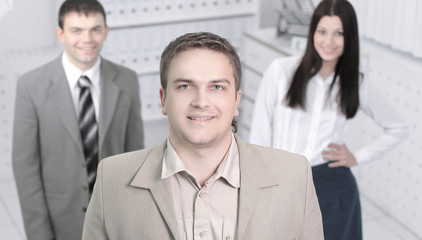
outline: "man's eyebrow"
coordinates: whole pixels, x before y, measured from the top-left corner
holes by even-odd
[[[212,84],[220,84],[224,83],[230,85],[231,87],[231,82],[228,80],[224,78],[220,79],[211,80],[209,83]],[[196,81],[189,79],[182,78],[178,78],[172,81],[177,84],[178,83],[187,83],[192,84]]]
[[[68,28],[73,29],[83,29],[81,30],[86,29],[93,29],[100,28],[104,27],[101,25],[97,25],[89,28],[84,28],[77,26],[71,26]]]
[[[179,83],[192,83],[193,81],[189,79],[179,78],[176,79],[172,82]]]
[[[224,78],[223,79],[219,79],[213,80],[210,82],[215,84],[218,83],[225,83],[229,85],[231,85],[231,82],[228,80]]]

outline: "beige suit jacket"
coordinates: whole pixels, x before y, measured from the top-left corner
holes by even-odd
[[[270,240],[290,240],[297,239],[318,240],[323,239],[322,221],[319,206],[314,187],[309,163],[304,157],[280,150],[247,144],[236,136],[240,157],[241,182],[240,186],[237,234],[236,239]],[[93,196],[89,205],[84,225],[83,240],[92,240],[113,239],[118,240],[141,239],[179,239],[176,224],[171,193],[168,181],[160,179],[163,155],[166,148],[165,140],[161,145],[151,148],[115,156],[103,160],[99,165],[98,174]]]
[[[68,82],[63,67],[60,56],[51,62],[24,75],[18,80],[17,87],[14,122],[13,148],[12,159],[16,182],[21,205],[25,229],[29,240],[45,240],[54,238],[58,240],[74,240],[81,239],[84,218],[89,199],[87,172],[78,122]],[[143,147],[143,128],[140,113],[139,87],[136,72],[102,59],[100,67],[101,90],[99,128],[99,159],[109,156],[139,149]]]

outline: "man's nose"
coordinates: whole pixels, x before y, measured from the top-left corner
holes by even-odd
[[[92,39],[92,35],[90,31],[84,31],[82,34],[82,41],[85,42],[90,42]]]
[[[192,100],[192,105],[196,107],[204,108],[209,106],[209,100],[208,95],[206,89],[198,89],[195,94],[194,97],[193,102]]]

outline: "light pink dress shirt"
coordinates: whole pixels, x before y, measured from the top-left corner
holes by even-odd
[[[238,196],[238,190],[240,186],[240,179],[239,158],[237,145],[233,135],[232,142],[223,160],[214,175],[206,181],[205,185],[201,188],[197,180],[189,171],[179,157],[168,139],[166,151],[164,155],[161,179],[170,178],[171,188],[179,237],[184,240],[203,239],[234,239],[237,226]]]

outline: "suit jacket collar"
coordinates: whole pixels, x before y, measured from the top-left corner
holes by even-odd
[[[69,110],[74,108],[72,100],[72,97],[61,60],[61,55],[54,60],[53,60],[47,69],[46,76],[51,82],[51,86],[49,90],[49,95],[65,127],[76,143],[81,152],[83,152],[82,145],[78,123],[78,118],[75,112]],[[100,73],[101,85],[100,113],[99,126],[99,148],[101,153],[102,147],[106,133],[110,125],[119,97],[120,89],[115,82],[117,74],[117,70],[115,69],[114,65],[105,59],[101,59]]]
[[[80,132],[75,111],[71,93],[64,69],[61,60],[61,55],[52,61],[46,69],[46,77],[51,83],[50,87],[48,91],[49,97],[55,107],[58,114],[69,134],[73,139],[81,152],[83,154]]]
[[[260,189],[278,185],[279,183],[270,170],[261,160],[256,158],[256,154],[250,147],[251,145],[247,144],[236,135],[235,136],[239,151],[241,179],[239,194],[239,210],[237,232],[237,239],[241,239],[254,210],[255,204],[259,196]],[[149,189],[175,239],[179,238],[177,232],[176,221],[174,212],[173,201],[170,195],[171,191],[168,179],[161,180],[162,161],[166,145],[166,140],[163,143],[153,148],[151,152],[135,176],[130,185],[134,187]]]
[[[168,179],[161,179],[162,162],[165,150],[167,146],[167,141],[165,141],[157,146],[153,148],[151,152],[145,160],[142,166],[136,174],[130,185],[134,187],[144,188],[150,190],[152,195],[172,234],[175,239],[179,239],[176,223],[176,221],[173,203],[170,186]]]
[[[241,179],[239,197],[238,223],[237,230],[237,235],[236,239],[243,239],[243,235],[255,208],[255,203],[259,197],[260,191],[263,188],[274,186],[280,184],[271,171],[257,155],[255,151],[251,149],[251,145],[246,143],[236,135],[235,135],[239,150]]]
[[[99,147],[100,151],[101,151],[106,133],[109,128],[111,121],[113,117],[118,100],[120,92],[120,88],[116,83],[117,71],[114,65],[107,60],[102,58],[101,60],[100,71],[101,91],[100,108],[99,131]]]

